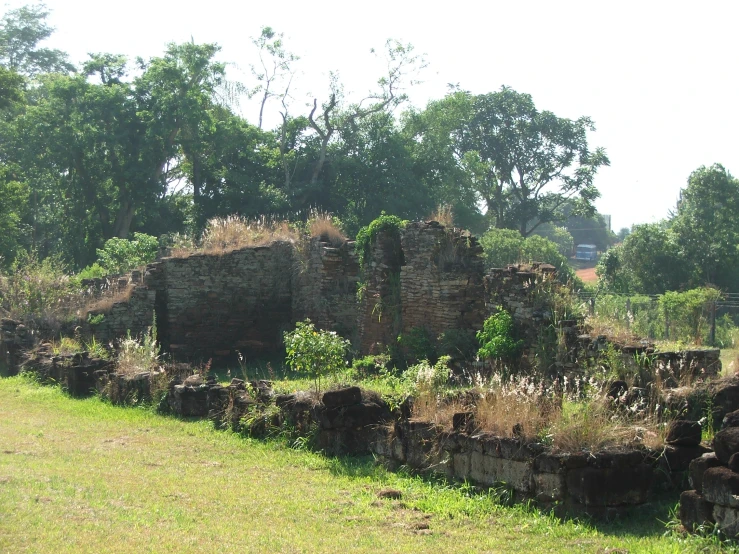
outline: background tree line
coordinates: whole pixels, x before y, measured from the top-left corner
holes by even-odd
[[[23,252],[36,251],[40,257],[57,256],[74,269],[89,265],[109,238],[128,238],[135,232],[158,236],[184,233],[197,237],[211,217],[232,214],[304,219],[312,207],[338,215],[350,236],[384,211],[408,219],[424,218],[439,204],[452,206],[457,224],[481,235],[489,229],[513,229],[523,238],[536,234],[568,241],[597,241],[604,249],[613,239],[592,205],[599,194],[593,182],[598,168],[609,163],[604,150],[588,146],[587,135],[594,125],[586,116],[573,121],[536,108],[530,96],[507,88],[479,96],[456,88],[421,109],[408,106],[406,92],[427,63],[412,47],[390,39],[382,52],[387,68],[372,91],[359,101],[348,101],[338,77],[333,75],[325,93],[303,103],[292,96],[299,57],[286,48],[283,37],[268,26],[252,41],[256,60],[249,85],[229,81],[217,44],[170,44],[161,56],[131,61],[116,54],[96,53],[74,66],[63,52],[42,47],[52,32],[44,5],[35,5],[9,11],[0,20],[0,255],[6,268]],[[238,113],[238,98],[245,93],[259,102],[259,120],[251,123]],[[578,226],[595,232],[576,236]],[[279,121],[273,129],[264,128],[268,120]]]
[[[605,253],[598,264],[599,286],[605,292],[659,294],[709,285],[728,292],[739,292],[739,180],[735,178],[719,163],[708,167],[700,167],[690,175],[687,185],[682,191],[676,207],[667,219],[654,223],[635,226],[619,245]]]

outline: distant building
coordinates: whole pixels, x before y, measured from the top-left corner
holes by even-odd
[[[576,247],[576,259],[581,260],[587,260],[592,261],[597,259],[597,246],[593,244],[578,244]]]

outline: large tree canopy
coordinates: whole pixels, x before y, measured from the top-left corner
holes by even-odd
[[[698,284],[707,283],[725,287],[736,286],[739,267],[739,180],[735,179],[720,163],[708,167],[702,166],[691,174],[688,180],[688,186],[682,190],[681,197],[671,223],[684,258],[691,260],[695,267],[694,281]]]
[[[43,4],[23,6],[17,9],[8,11],[0,20],[0,65],[19,73],[30,76],[48,72],[69,72],[74,70],[74,66],[67,61],[67,54],[61,50],[39,47],[39,43],[50,37],[54,29],[45,22],[49,12]]]
[[[526,237],[544,223],[563,221],[566,217],[563,208],[574,203],[578,214],[591,216],[594,212],[593,201],[600,195],[594,185],[594,178],[599,167],[610,164],[603,148],[589,149],[586,132],[594,130],[593,122],[585,116],[573,121],[536,108],[530,95],[520,93],[504,86],[500,91],[476,96],[464,91],[453,92],[442,100],[430,103],[426,111],[418,117],[416,139],[435,150],[445,149],[445,160],[436,169],[458,177],[461,171],[465,178],[462,190],[473,191],[477,199],[485,204],[490,221],[495,227],[516,229]]]

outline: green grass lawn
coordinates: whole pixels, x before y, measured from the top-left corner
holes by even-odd
[[[472,489],[385,471],[368,459],[329,459],[315,453],[291,449],[278,441],[261,442],[214,430],[208,422],[189,422],[157,415],[146,409],[113,407],[96,399],[76,400],[51,387],[41,387],[23,378],[0,378],[0,553],[76,552],[498,552],[705,552],[719,549],[717,541],[668,533],[659,519],[669,519],[669,503],[636,512],[632,517],[610,524],[558,520],[533,509],[501,507],[491,495],[477,493]],[[388,486],[403,492],[402,500],[381,500],[376,493]]]

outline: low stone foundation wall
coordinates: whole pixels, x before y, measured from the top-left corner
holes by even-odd
[[[374,453],[396,463],[484,486],[508,485],[520,499],[533,499],[545,507],[556,507],[564,513],[586,513],[596,516],[608,516],[652,500],[656,494],[679,487],[684,473],[692,459],[707,451],[702,447],[666,446],[665,451],[655,451],[644,448],[597,452],[557,453],[541,444],[483,434],[474,436],[461,432],[446,433],[427,422],[408,420],[396,424],[394,428],[378,428],[377,437],[372,447]]]
[[[723,429],[715,435],[713,443],[714,451],[692,461],[689,470],[689,479],[692,489],[681,493],[679,514],[682,525],[689,531],[694,531],[714,525],[726,535],[734,539],[739,538],[739,410],[726,415],[723,422]]]

